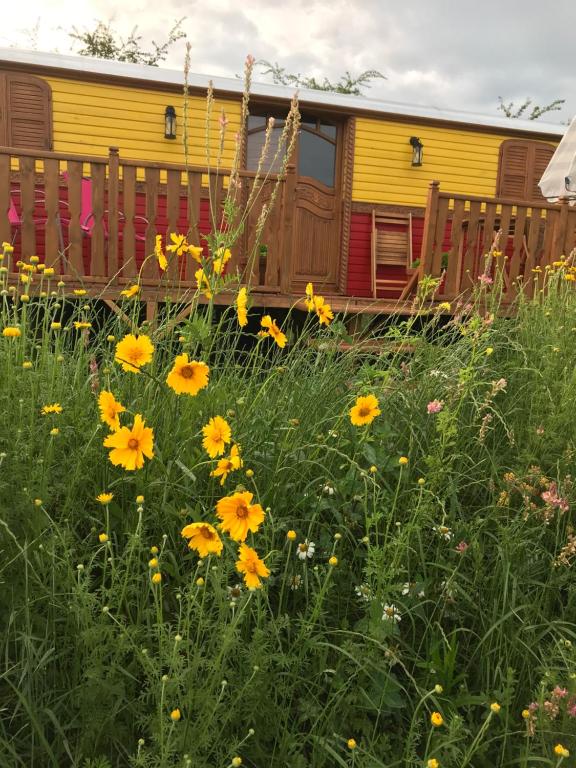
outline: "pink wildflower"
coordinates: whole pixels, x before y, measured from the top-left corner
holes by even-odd
[[[542,492],[541,497],[546,504],[559,510],[565,512],[569,510],[569,504],[566,499],[558,495],[558,489],[556,483],[552,482],[547,491]]]
[[[567,703],[566,710],[567,714],[571,717],[572,717],[576,718],[576,698],[571,698]]]
[[[491,285],[493,284],[493,280],[490,276],[486,274],[483,274],[478,278],[480,283],[484,285]]]
[[[443,408],[444,402],[436,399],[427,404],[427,410],[428,414],[436,414],[440,412]]]
[[[460,541],[455,548],[455,552],[462,553],[466,552],[470,545],[465,541]]]
[[[556,686],[553,690],[552,695],[553,697],[561,699],[567,696],[568,692],[566,688],[562,688],[558,686]]]

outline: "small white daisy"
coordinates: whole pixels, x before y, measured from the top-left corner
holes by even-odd
[[[369,602],[373,599],[373,593],[371,588],[367,583],[363,583],[355,587],[355,593],[362,601]]]
[[[315,552],[315,543],[306,539],[304,542],[298,544],[296,552],[297,557],[302,560],[311,559]]]
[[[334,495],[335,491],[334,487],[331,485],[327,483],[328,484],[325,484],[322,490],[325,495],[329,495],[330,496]]]
[[[395,605],[383,604],[383,611],[382,620],[387,621],[391,621],[394,623],[399,623],[401,620],[401,615]]]
[[[414,588],[415,584],[412,582],[407,582],[403,584],[401,592],[402,596],[406,596],[410,594],[411,590]]]
[[[453,539],[453,534],[450,528],[444,525],[440,525],[434,526],[432,530],[444,539],[444,540],[449,541]]]

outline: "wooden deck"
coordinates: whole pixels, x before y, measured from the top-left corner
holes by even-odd
[[[191,258],[172,259],[166,273],[161,272],[153,255],[156,234],[166,237],[170,232],[187,233],[190,243],[206,246],[204,236],[231,223],[223,219],[223,205],[230,182],[230,172],[122,159],[114,148],[106,158],[0,148],[0,240],[14,243],[15,259],[38,255],[70,289],[81,287],[109,302],[117,301],[121,289],[138,280],[150,316],[159,302],[187,302],[196,292],[194,273],[198,266]],[[533,294],[536,271],[569,254],[576,244],[576,212],[565,203],[533,205],[513,200],[481,198],[447,193],[434,181],[430,186],[423,234],[420,264],[407,289],[400,289],[397,298],[377,299],[348,296],[316,283],[336,312],[379,314],[409,314],[415,311],[414,294],[419,279],[428,274],[440,280],[434,303],[449,302],[470,293],[478,282],[491,283],[498,258],[503,259],[504,303],[512,302],[520,290]],[[290,165],[284,180],[272,175],[261,183],[252,172],[240,171],[237,181],[239,203],[244,205],[250,196],[255,200],[228,267],[232,274],[241,273],[243,283],[250,285],[252,305],[270,308],[304,307],[294,265],[298,259],[292,235],[296,181],[295,168]],[[268,205],[274,193],[275,203],[263,229],[260,242],[266,243],[265,259],[254,239],[262,205]],[[486,260],[496,232],[500,232],[499,257]],[[231,302],[234,294],[230,292],[216,296],[218,305]],[[18,280],[18,272],[13,270],[8,279]]]

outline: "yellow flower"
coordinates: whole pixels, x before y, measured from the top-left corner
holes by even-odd
[[[328,561],[330,566],[335,567],[338,565],[338,558],[335,556],[331,556]]]
[[[239,555],[235,565],[238,572],[243,574],[244,583],[248,589],[259,589],[262,585],[261,579],[269,576],[270,572],[262,560],[258,557],[257,552],[246,544],[241,544],[239,551]]]
[[[173,233],[170,234],[170,239],[172,242],[170,245],[166,246],[166,250],[175,253],[179,257],[188,251],[189,245],[187,241],[186,235],[180,235]]]
[[[21,332],[19,328],[13,327],[8,326],[3,329],[2,335],[7,338],[17,338],[21,336]]]
[[[129,299],[133,297],[138,294],[140,290],[140,286],[137,284],[135,284],[123,290],[120,293],[121,296]]]
[[[355,426],[362,426],[370,424],[381,413],[378,400],[373,394],[365,396],[359,396],[356,401],[355,405],[351,409],[349,413],[351,423]]]
[[[236,300],[237,317],[240,327],[245,327],[248,321],[247,318],[247,291],[246,287],[242,287],[238,292]]]
[[[313,300],[314,308],[315,311],[319,320],[319,324],[328,326],[334,317],[330,304],[326,303],[322,296],[315,296]]]
[[[78,330],[88,329],[92,327],[90,322],[82,321],[75,321],[74,323],[74,327],[77,331]]]
[[[103,532],[104,533],[100,533],[98,537],[100,543],[104,543],[108,542],[109,538],[107,534]]]
[[[30,361],[24,361],[22,364],[23,369],[32,369],[33,367],[33,363]]]
[[[246,470],[246,473],[245,473],[248,478],[252,478],[254,475],[254,471],[250,468]]]
[[[2,244],[2,248],[5,254],[8,254],[13,252],[14,248],[9,242],[5,241]]]
[[[296,531],[292,530],[289,530],[286,535],[287,535],[287,539],[290,541],[294,541],[297,537],[297,535]]]
[[[62,326],[61,322],[55,322],[52,322],[50,327],[52,331],[53,330],[59,330],[63,327]]]
[[[287,341],[287,337],[279,328],[275,321],[273,321],[270,315],[264,315],[261,320],[261,325],[264,330],[264,333],[272,338],[280,348],[284,348]]]
[[[443,686],[439,684],[436,684],[434,687],[434,692],[439,695],[443,693]]]
[[[209,420],[208,424],[203,427],[202,430],[204,437],[202,443],[204,448],[212,459],[224,453],[226,444],[231,443],[231,429],[226,420],[219,416],[215,416]]]
[[[154,569],[155,569],[159,566],[159,562],[157,558],[155,557],[154,557],[149,560],[148,564],[149,568]]]
[[[113,465],[120,465],[130,471],[143,468],[145,457],[151,460],[154,456],[153,449],[153,429],[145,426],[145,422],[141,415],[137,414],[134,419],[133,428],[123,427],[106,437],[103,443],[104,447],[112,449],[109,455],[110,460]]]
[[[59,429],[57,428],[52,428],[49,433],[51,436],[55,436],[59,434]]]
[[[28,303],[30,300],[30,296],[26,294],[23,294],[19,296],[20,300],[20,301],[24,303]]]
[[[110,343],[115,341],[116,339],[117,338],[113,335],[108,335],[106,338],[107,341],[110,342]]]
[[[142,366],[148,364],[152,359],[154,347],[150,339],[147,335],[134,336],[133,334],[128,334],[116,345],[115,360],[122,365],[122,369],[127,372],[139,373]]]
[[[220,276],[223,274],[225,267],[227,263],[231,257],[231,253],[229,249],[219,248],[215,254],[216,257],[213,262],[213,270],[216,275]]]
[[[253,494],[247,491],[235,493],[219,500],[216,505],[216,515],[222,521],[219,526],[223,531],[227,532],[234,541],[245,541],[249,531],[255,533],[264,519],[265,514],[260,504],[252,504]]]
[[[170,716],[171,720],[174,722],[178,722],[181,718],[181,713],[179,709],[175,707],[175,709],[171,711]]]
[[[210,524],[206,522],[197,522],[187,525],[182,529],[181,534],[184,538],[188,539],[188,545],[189,549],[197,551],[200,557],[204,558],[212,554],[220,555],[223,548],[223,544],[216,529]]]
[[[26,284],[30,282],[30,280],[29,276],[25,274],[21,274],[20,277],[20,279],[21,283]]]
[[[434,758],[432,758],[427,761],[427,768],[439,768],[440,764],[438,760]]]
[[[199,577],[196,581],[196,585],[200,587],[205,585],[205,581],[203,577]]]
[[[62,413],[63,409],[59,403],[55,403],[49,404],[43,406],[41,410],[42,415],[54,414],[58,414]]]
[[[87,291],[84,289],[74,289],[73,292],[75,296],[82,296],[86,295]]]
[[[188,252],[196,262],[200,263],[202,262],[203,248],[200,246],[188,245]]]
[[[157,555],[159,551],[158,547],[154,545],[150,547],[150,553],[153,555]]]
[[[158,262],[161,271],[165,271],[167,267],[168,263],[167,259],[162,249],[162,236],[158,233],[155,238],[155,245],[154,252]]]
[[[494,702],[490,704],[490,709],[493,713],[497,714],[500,710],[501,709],[501,705],[499,703],[495,702]]]
[[[310,281],[306,286],[305,291],[306,296],[305,303],[307,308],[309,312],[313,311],[315,309],[314,302],[314,292],[313,285]]]
[[[34,500],[34,504],[37,508],[38,507],[42,506],[43,502],[42,499],[37,498],[35,499]]]
[[[372,474],[376,474],[378,470],[376,466],[374,465],[372,465],[371,467],[370,465],[369,472]]]
[[[105,505],[109,504],[112,500],[115,494],[107,492],[101,492],[96,498],[96,502],[97,500],[100,504]]]
[[[135,500],[137,504],[143,504],[145,500],[145,497],[142,495],[137,495]]]
[[[555,745],[554,749],[554,753],[558,756],[564,758],[565,758],[569,757],[570,753],[568,749],[563,746],[563,745],[559,743]]]
[[[45,267],[44,271],[44,275],[48,277],[54,276],[55,273],[55,269],[51,267]]]
[[[126,411],[125,407],[121,403],[117,401],[112,393],[103,389],[99,394],[98,403],[101,421],[107,424],[112,430],[117,431],[120,427],[119,414]]]
[[[436,727],[439,727],[443,725],[444,721],[442,715],[438,712],[434,711],[431,715],[430,720],[432,725]]]
[[[357,743],[355,739],[351,738],[347,740],[347,747],[351,750],[352,750],[356,749],[357,745]]]
[[[242,758],[238,756],[235,756],[232,760],[232,761],[231,765],[235,768],[239,768],[242,764]]]
[[[529,709],[524,709],[521,714],[522,718],[528,720],[526,719],[530,719],[531,715]]]
[[[230,473],[243,467],[243,462],[240,456],[239,447],[238,445],[232,445],[229,457],[220,459],[215,470],[214,470],[209,474],[213,477],[221,477],[220,485],[223,485],[229,473]]]
[[[173,389],[176,394],[188,394],[193,396],[197,395],[199,391],[208,385],[209,372],[209,368],[206,363],[193,360],[189,361],[187,353],[176,356],[172,369],[168,375],[166,381],[167,385]]]
[[[440,311],[444,311],[448,312],[451,310],[451,306],[450,302],[441,302],[438,306],[438,310]]]
[[[399,458],[399,462],[398,462],[400,466],[406,466],[409,462],[409,461],[408,457],[404,456],[402,456]]]
[[[491,347],[487,347],[485,351],[485,355],[488,356],[492,355],[494,351],[495,350]]]
[[[213,294],[212,293],[209,281],[202,267],[195,272],[195,278],[197,282],[198,291],[202,291],[207,299],[211,299]]]
[[[154,584],[158,584],[161,583],[162,579],[162,574],[159,572],[157,572],[153,574],[151,579]]]

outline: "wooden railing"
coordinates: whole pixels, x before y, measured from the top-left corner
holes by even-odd
[[[16,257],[38,255],[61,276],[86,284],[105,285],[124,284],[138,276],[144,286],[185,287],[194,285],[197,262],[190,258],[171,259],[167,273],[162,275],[153,256],[156,235],[161,234],[166,240],[171,232],[187,234],[190,243],[206,247],[205,235],[223,226],[223,205],[230,179],[230,170],[210,171],[204,168],[121,159],[117,149],[111,148],[107,158],[0,148],[0,240],[14,243]],[[278,181],[277,175],[257,180],[254,173],[241,170],[238,203],[245,205],[255,184],[258,188],[240,238],[233,248],[229,269],[244,271],[244,279],[263,290],[277,291],[289,281],[290,252],[289,231],[290,226],[289,203],[293,198],[295,182],[294,167],[289,165],[287,177]],[[256,225],[264,204],[268,205],[277,180],[276,201],[264,225],[259,243],[255,243]],[[259,254],[260,243],[265,246],[265,261]]]
[[[505,258],[503,270],[504,282],[504,301],[513,300],[521,286],[528,295],[532,295],[535,283],[533,270],[539,267],[543,269],[554,261],[568,255],[576,245],[576,213],[565,200],[557,204],[530,204],[502,198],[492,199],[448,193],[440,190],[439,183],[435,181],[430,186],[426,211],[421,256],[420,273],[442,278],[437,298],[450,300],[469,291],[479,279],[491,280],[495,264],[487,264],[486,259],[496,233],[500,231],[499,250]]]

